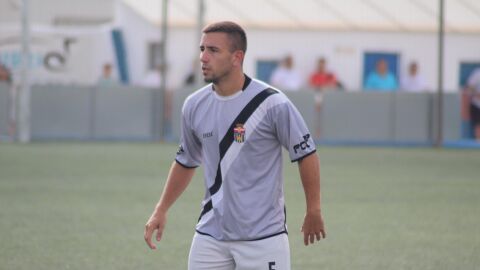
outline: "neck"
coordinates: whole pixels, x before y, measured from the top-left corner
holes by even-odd
[[[234,94],[239,91],[241,91],[245,80],[245,77],[242,71],[238,72],[236,72],[231,74],[228,78],[224,78],[224,79],[218,82],[214,83],[214,88],[218,95],[223,96],[229,96]]]

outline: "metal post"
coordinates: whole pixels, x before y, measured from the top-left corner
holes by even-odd
[[[171,119],[168,119],[170,114],[169,110],[170,110],[171,101],[169,96],[167,93],[167,74],[168,70],[167,61],[167,54],[166,49],[168,37],[168,0],[163,0],[162,3],[161,41],[160,51],[161,71],[160,93],[161,99],[163,103],[162,110],[159,114],[162,120],[162,124],[158,129],[156,139],[163,139],[168,131],[170,132],[166,126],[170,125]]]
[[[437,118],[436,116],[437,122],[437,126],[435,144],[436,148],[441,148],[443,144],[443,94],[444,90],[443,79],[444,55],[444,0],[439,0],[439,18],[438,51],[438,82],[437,99],[436,110]]]
[[[29,68],[30,60],[30,40],[29,9],[29,0],[22,0],[21,20],[22,28],[22,62],[20,74],[20,81],[21,85],[19,93],[19,112],[18,116],[19,132],[19,138],[18,138],[21,143],[26,143],[30,142],[31,137],[30,130],[30,95],[31,97],[30,80]]]
[[[203,0],[198,0],[198,7],[197,28],[197,39],[195,44],[194,56],[198,56],[199,53],[199,45],[202,35],[202,31],[204,27],[205,23],[205,1]],[[202,82],[201,78],[202,78],[201,68],[195,68],[193,71],[195,75],[194,78],[195,76],[194,84],[199,86]],[[196,58],[198,61],[198,57]]]

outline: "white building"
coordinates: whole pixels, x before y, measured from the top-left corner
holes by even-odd
[[[354,91],[362,88],[364,57],[365,52],[382,52],[398,54],[399,73],[405,72],[410,61],[417,61],[428,85],[433,90],[437,84],[438,56],[438,40],[436,29],[438,8],[436,0],[406,1],[397,0],[381,1],[326,0],[322,1],[304,0],[296,1],[294,6],[284,0],[262,1],[206,0],[205,21],[234,20],[245,26],[249,42],[245,66],[246,73],[256,77],[258,61],[277,60],[290,53],[294,58],[297,68],[302,71],[305,78],[314,69],[317,57],[324,56],[328,59],[330,68],[336,73],[347,89]],[[94,84],[100,75],[102,65],[107,62],[112,63],[118,77],[119,65],[112,39],[111,29],[119,29],[123,36],[124,58],[130,83],[138,84],[155,64],[151,59],[161,39],[160,26],[161,0],[113,0],[93,1],[44,0],[31,2],[30,11],[31,15],[32,81],[39,83],[57,83]],[[459,87],[460,64],[480,62],[480,3],[474,0],[446,1],[446,22],[444,83],[446,91],[457,91]],[[198,58],[197,1],[171,0],[169,4],[169,31],[167,44],[168,84],[170,88],[181,87],[194,59]],[[15,71],[20,67],[21,36],[19,0],[0,0],[0,61]]]

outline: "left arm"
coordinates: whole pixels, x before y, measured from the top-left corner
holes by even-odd
[[[302,229],[305,245],[314,244],[316,236],[317,241],[325,237],[325,230],[320,208],[320,182],[319,161],[317,153],[313,152],[315,149],[315,144],[301,115],[292,103],[290,101],[283,102],[281,106],[276,106],[269,110],[270,116],[274,123],[275,131],[280,142],[289,152],[289,156],[292,163],[297,160],[301,179],[305,194],[306,202],[306,212]],[[282,95],[278,95],[280,102],[283,98]]]
[[[319,160],[317,154],[313,153],[302,159],[298,163],[299,170],[301,179],[305,194],[306,202],[306,212],[303,225],[301,230],[304,235],[304,244],[306,245],[315,243],[315,237],[317,241],[326,237],[326,234],[323,220],[321,212],[320,197],[320,183]]]

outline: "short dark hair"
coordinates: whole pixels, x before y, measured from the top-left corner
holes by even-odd
[[[221,21],[223,22],[218,22],[210,24],[205,27],[202,32],[205,34],[218,32],[227,34],[231,42],[231,51],[242,50],[245,54],[247,47],[247,41],[246,34],[242,27],[234,22],[228,21]]]

